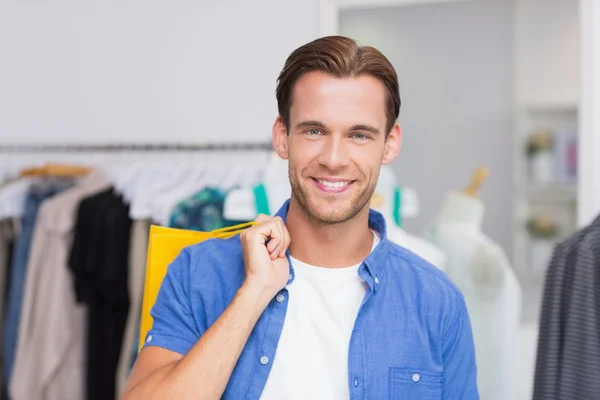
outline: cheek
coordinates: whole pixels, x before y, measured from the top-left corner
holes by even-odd
[[[379,146],[370,146],[357,146],[350,151],[350,156],[354,164],[360,170],[369,175],[373,175],[381,166],[384,154],[383,148]]]
[[[295,152],[291,151],[289,159],[289,170],[291,174],[297,176],[301,176],[303,172],[306,168],[308,164],[303,153],[301,152]]]
[[[314,142],[310,142],[306,143],[298,142],[300,143],[291,143],[291,144],[288,150],[289,154],[290,165],[294,164],[295,168],[301,169],[306,167],[314,163],[318,158],[320,153],[320,149],[319,144]]]

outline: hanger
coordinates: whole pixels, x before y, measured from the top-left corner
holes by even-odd
[[[20,177],[47,177],[70,178],[81,177],[89,174],[92,170],[91,168],[77,165],[61,164],[49,163],[41,167],[28,168],[21,171]]]
[[[490,173],[489,169],[485,166],[478,166],[472,176],[469,185],[462,191],[470,196],[477,198],[478,196],[477,192],[489,175]]]

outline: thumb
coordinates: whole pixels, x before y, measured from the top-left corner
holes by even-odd
[[[271,217],[265,214],[259,214],[255,219],[255,221],[260,223],[261,222],[265,221],[271,218]]]

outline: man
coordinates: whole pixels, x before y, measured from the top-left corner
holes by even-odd
[[[400,150],[401,130],[396,121],[401,106],[395,69],[381,53],[372,47],[359,47],[352,39],[328,36],[302,46],[290,55],[278,79],[277,96],[279,112],[272,133],[275,152],[288,161],[292,195],[275,217],[259,216],[257,224],[233,239],[208,241],[184,250],[170,266],[152,313],[155,322],[134,367],[124,399],[416,399],[477,399],[476,374],[471,328],[463,297],[444,274],[414,254],[387,241],[383,217],[368,208],[381,165],[390,163]]]

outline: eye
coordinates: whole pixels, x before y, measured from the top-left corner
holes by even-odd
[[[318,129],[311,129],[307,130],[307,133],[312,136],[316,136],[321,134],[322,132]]]
[[[365,134],[361,133],[356,133],[352,135],[352,139],[353,138],[360,140],[365,140],[369,139],[369,136]]]

